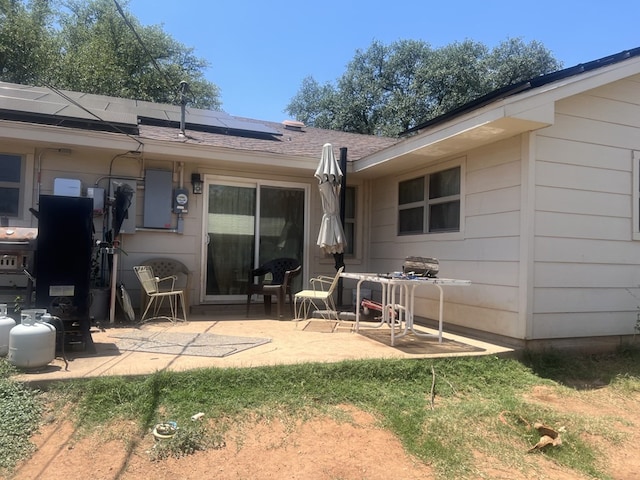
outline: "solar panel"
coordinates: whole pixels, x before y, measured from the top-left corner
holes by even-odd
[[[48,102],[36,101],[31,99],[11,98],[2,98],[1,108],[4,110],[21,111],[32,113],[40,113],[48,115],[55,115],[62,107],[61,105]]]
[[[225,127],[224,123],[214,116],[201,115],[192,111],[185,111],[185,122],[190,125],[197,125],[214,127],[221,128]],[[171,112],[170,114],[171,118],[179,122],[181,119],[181,112]]]
[[[27,86],[0,82],[0,109],[18,112],[61,117],[78,120],[103,121],[137,127],[139,119],[147,119],[161,122],[181,123],[181,106],[84,93],[67,91],[62,91],[63,96],[48,88]],[[192,108],[185,108],[185,121],[189,128],[216,131],[241,135],[282,135],[280,131],[262,123],[237,119],[225,112]]]
[[[225,119],[224,121],[227,127],[234,130],[276,135],[283,135],[279,131],[273,128],[263,124],[240,120],[233,118]]]
[[[25,88],[14,88],[19,86],[15,86],[11,84],[4,84],[0,89],[0,96],[10,98],[37,99],[43,95],[43,92]]]
[[[135,126],[137,126],[138,122],[137,116],[132,114],[108,111],[103,110],[87,109],[88,111],[75,105],[70,104],[66,106],[58,112],[58,115],[70,118],[91,120],[94,121],[99,121],[101,120],[110,123],[125,124]]]

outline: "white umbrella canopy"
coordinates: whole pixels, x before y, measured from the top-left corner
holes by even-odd
[[[340,218],[340,192],[343,173],[334,155],[332,145],[328,143],[323,146],[321,158],[314,175],[319,181],[319,188],[323,210],[323,215],[318,237],[317,244],[326,254],[342,254],[346,245],[346,239],[343,227]]]

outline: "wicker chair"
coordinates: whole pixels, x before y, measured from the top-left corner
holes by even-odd
[[[250,271],[249,275],[247,291],[247,305],[246,314],[248,318],[251,300],[253,294],[263,295],[264,301],[265,315],[271,315],[271,302],[272,296],[276,296],[277,302],[277,314],[279,319],[282,315],[282,307],[288,294],[292,317],[294,313],[293,298],[291,290],[291,282],[301,271],[301,266],[298,260],[291,258],[278,258],[270,261],[257,268]],[[267,284],[264,277],[268,274],[271,274],[271,281]],[[257,276],[258,282],[254,283]]]

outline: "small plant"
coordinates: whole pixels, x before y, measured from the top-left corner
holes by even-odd
[[[203,451],[212,448],[223,448],[225,445],[223,439],[213,437],[208,434],[204,424],[198,422],[183,428],[176,429],[174,434],[169,438],[156,441],[153,447],[149,452],[151,461],[160,461],[171,457],[178,458],[190,455],[198,451]]]
[[[635,307],[638,311],[636,314],[636,319],[634,327],[634,338],[636,334],[640,334],[640,306]],[[634,294],[631,290],[627,288],[627,292],[635,298],[640,299],[637,295]]]
[[[30,441],[30,437],[37,429],[42,409],[39,397],[39,392],[28,388],[21,383],[11,380],[10,376],[16,371],[5,359],[0,358],[0,410],[3,416],[2,427],[0,427],[0,476],[3,471],[8,471],[14,467],[16,463],[27,456],[36,449]]]

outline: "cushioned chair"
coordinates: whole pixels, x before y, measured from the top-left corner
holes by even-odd
[[[139,280],[143,290],[149,298],[141,318],[140,323],[155,318],[167,318],[173,322],[180,320],[187,321],[185,303],[184,291],[176,288],[175,283],[177,279],[177,275],[173,275],[166,277],[161,277],[155,276],[152,267],[145,265],[139,265],[133,267],[135,273]],[[165,298],[168,299],[171,316],[160,316],[160,310]],[[182,316],[181,320],[177,315],[178,311],[178,302],[182,307]],[[148,318],[146,317],[150,310],[152,311],[152,316]]]
[[[274,295],[277,300],[277,314],[279,319],[282,315],[282,310],[287,294],[289,297],[289,301],[292,317],[294,312],[291,288],[291,282],[301,271],[302,266],[299,261],[293,258],[276,258],[249,272],[247,292],[247,302],[246,315],[248,316],[252,297],[254,294],[263,295],[264,301],[265,315],[271,315],[271,300]],[[271,274],[271,280],[268,282],[264,281],[267,274]]]
[[[333,294],[339,282],[340,275],[344,269],[344,266],[339,268],[334,277],[331,276],[321,275],[310,280],[312,289],[307,290],[303,290],[295,294],[295,298],[294,302],[297,319],[306,319],[312,309],[319,310],[321,305],[339,321],[337,309],[333,300]],[[298,308],[298,302],[300,302],[300,306]],[[303,317],[300,313],[304,313]]]

